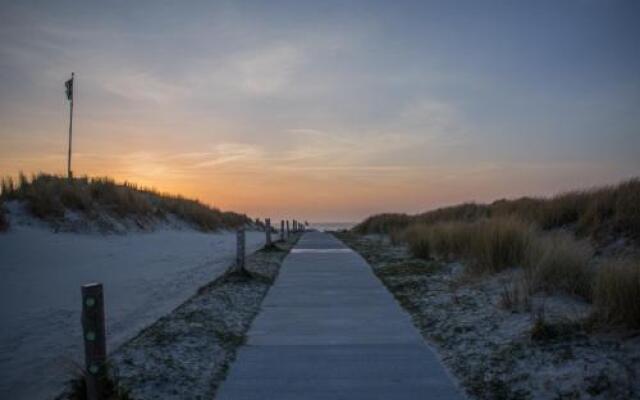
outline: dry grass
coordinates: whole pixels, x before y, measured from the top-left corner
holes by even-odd
[[[557,230],[549,232],[537,228],[534,223],[508,216],[478,219],[471,222],[452,221],[429,224],[420,223],[409,226],[402,235],[413,255],[422,258],[458,259],[464,261],[467,272],[473,274],[494,274],[513,267],[520,267],[505,286],[501,298],[501,306],[512,309],[523,306],[526,310],[530,301],[530,296],[536,293],[561,293],[579,297],[593,303],[597,319],[609,326],[621,325],[631,328],[640,328],[640,259],[605,260],[600,268],[596,269],[593,264],[594,250],[586,240],[579,240],[569,230]]]
[[[403,235],[413,255],[422,258],[437,257],[441,259],[461,259],[465,261],[466,271],[473,274],[494,274],[513,267],[522,267],[524,271],[524,281],[520,286],[529,294],[536,292],[560,292],[579,296],[587,300],[591,300],[594,275],[589,264],[592,254],[592,249],[586,242],[577,240],[567,232],[546,233],[537,229],[530,223],[511,217],[497,217],[473,222],[447,222],[430,225],[420,224],[409,227]]]
[[[592,297],[592,290],[594,278],[594,271],[589,265],[593,252],[588,243],[574,239],[572,235],[565,232],[555,232],[550,234],[540,235],[530,242],[524,262],[526,282],[530,292],[561,292],[581,297],[589,301]]]
[[[630,328],[640,328],[640,260],[622,259],[617,259],[602,265],[597,274],[594,287],[594,302],[596,309],[596,314],[601,321],[614,325],[624,325]]]
[[[42,174],[35,175],[30,179],[21,174],[17,184],[10,178],[4,178],[1,182],[2,192],[0,196],[4,200],[22,200],[34,216],[49,221],[64,219],[66,210],[83,212],[90,220],[104,213],[121,219],[126,217],[145,218],[164,218],[168,215],[172,214],[204,231],[235,227],[251,222],[246,216],[230,212],[221,212],[198,201],[161,193],[129,183],[119,184],[108,178],[93,178],[83,177],[70,180],[64,177]]]
[[[534,237],[531,225],[512,217],[505,217],[477,221],[470,235],[467,235],[472,259],[470,266],[477,272],[495,273],[511,267],[521,265],[530,244]]]
[[[548,198],[523,198],[512,200],[499,200],[487,205],[470,203],[443,208],[412,216],[401,214],[384,214],[370,217],[353,229],[359,233],[392,233],[394,242],[405,241],[414,256],[427,259],[433,257],[447,260],[458,259],[465,262],[466,270],[473,274],[496,273],[512,267],[521,267],[516,277],[504,288],[501,303],[508,308],[526,304],[533,293],[565,293],[594,303],[598,319],[610,325],[618,324],[640,329],[640,261],[604,261],[604,267],[594,270],[592,243],[602,248],[622,237],[631,239],[640,245],[640,179],[636,178],[616,185],[564,193]]]
[[[442,222],[471,222],[486,218],[507,217],[515,217],[521,220],[531,222],[544,229],[567,228],[574,230],[579,236],[588,236],[598,240],[605,240],[610,236],[624,235],[640,241],[640,179],[635,178],[613,186],[608,186],[564,193],[548,198],[523,198],[512,200],[498,200],[490,204],[481,204],[467,203],[455,206],[442,208],[412,216],[404,214],[380,214],[368,218],[353,229],[359,233],[388,233],[395,230],[400,230],[417,223],[431,225]]]
[[[432,225],[420,224],[408,228],[405,233],[405,237],[413,254],[418,257],[425,258],[432,255],[443,259],[462,258],[468,261],[469,272],[480,273],[492,273],[522,264],[529,244],[533,236],[533,231],[530,225],[520,220],[509,217],[503,218],[484,219],[473,222],[445,222]]]

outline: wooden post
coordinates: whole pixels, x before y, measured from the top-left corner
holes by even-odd
[[[265,220],[266,240],[266,246],[270,246],[272,245],[271,236],[271,225],[270,218],[266,218]]]
[[[290,235],[290,231],[289,220],[287,220],[286,223],[286,235],[287,239],[288,239]]]
[[[237,230],[237,244],[236,267],[236,271],[240,271],[244,269],[245,263],[245,231],[243,226]]]
[[[99,283],[92,283],[81,286],[82,300],[82,323],[85,353],[85,373],[86,379],[87,399],[92,400],[102,400],[106,398],[105,388],[107,383],[106,346],[105,323],[103,293],[103,286]]]
[[[297,231],[297,221],[295,220],[292,221],[293,232],[296,233]]]
[[[285,228],[285,224],[284,220],[281,220],[280,236],[280,240],[283,241],[285,241],[285,234],[284,230]]]

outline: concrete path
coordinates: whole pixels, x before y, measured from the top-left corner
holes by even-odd
[[[359,255],[351,251],[331,235],[318,232],[307,232],[301,239],[283,263],[278,279],[265,298],[261,311],[248,332],[248,343],[241,348],[227,378],[218,392],[217,400],[360,399],[406,400],[411,399],[463,399],[435,355],[425,344],[409,318]]]

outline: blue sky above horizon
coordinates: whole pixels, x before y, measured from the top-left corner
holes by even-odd
[[[77,174],[106,175],[196,197],[213,204],[259,216],[294,214],[312,220],[355,220],[379,211],[415,212],[455,202],[552,193],[577,187],[611,183],[640,174],[640,121],[640,2],[631,1],[576,0],[572,1],[526,1],[213,2],[141,1],[136,2],[2,1],[0,12],[0,173],[65,172],[67,107],[62,84],[72,70],[77,74],[74,169]]]

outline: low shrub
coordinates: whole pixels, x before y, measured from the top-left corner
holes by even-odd
[[[640,259],[616,259],[608,262],[600,267],[595,278],[594,293],[594,302],[597,317],[602,321],[611,324],[625,325],[630,328],[640,328]]]

